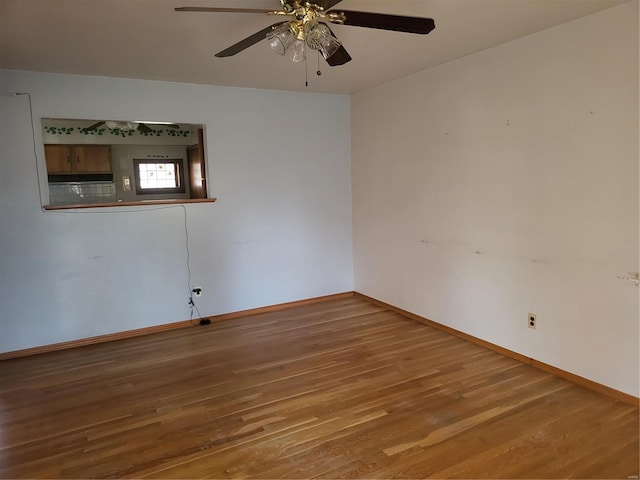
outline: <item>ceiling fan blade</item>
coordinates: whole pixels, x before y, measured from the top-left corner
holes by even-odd
[[[279,22],[263,29],[220,52],[214,55],[217,57],[227,57],[232,56],[257,43],[262,40],[266,39],[266,35],[273,30],[281,25],[288,22]]]
[[[351,61],[352,59],[351,57],[342,44],[337,51],[325,60],[331,66],[337,66],[345,64]]]
[[[143,123],[139,123],[136,125],[138,125],[137,129],[141,132],[144,133],[150,133],[154,131],[153,129],[152,129],[147,125]]]
[[[100,121],[96,123],[85,128],[84,130],[88,131],[92,131],[105,124],[105,121]]]
[[[325,59],[328,65],[333,66],[337,66],[345,64],[352,60],[351,57],[342,44],[329,58]],[[328,25],[323,22],[319,22],[327,26],[333,37],[337,39],[337,37]]]
[[[333,7],[342,1],[343,0],[315,0],[310,2],[320,7],[325,11]]]
[[[241,13],[261,13],[265,14],[273,10],[255,9],[233,8],[200,7],[178,7],[173,10],[183,12],[218,12]]]
[[[414,17],[386,14],[340,10],[329,12],[345,16],[345,20],[342,24],[347,25],[371,28],[419,34],[429,34],[435,27],[434,19],[421,17]]]

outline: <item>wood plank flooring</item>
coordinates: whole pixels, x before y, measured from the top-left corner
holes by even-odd
[[[558,478],[639,478],[639,410],[359,299],[350,298],[130,339],[0,362],[0,478]]]

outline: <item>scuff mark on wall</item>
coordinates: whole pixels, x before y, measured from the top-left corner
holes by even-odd
[[[541,264],[549,264],[550,262],[544,259],[534,258],[532,258],[531,261],[532,263]]]
[[[454,250],[471,255],[480,255],[531,263],[540,266],[549,266],[553,265],[557,266],[574,267],[602,267],[603,263],[600,259],[583,256],[579,257],[551,258],[546,258],[542,256],[536,256],[541,252],[533,251],[517,251],[501,249],[502,250],[493,250],[486,245],[482,248],[478,248],[470,242],[466,242],[462,240],[453,238],[436,238],[429,239],[423,238],[419,238],[419,242],[422,246],[439,249]],[[634,275],[633,272],[629,275]]]
[[[640,272],[630,272],[626,275],[618,276],[616,277],[621,280],[626,280],[630,281],[634,283],[636,287],[640,286]]]

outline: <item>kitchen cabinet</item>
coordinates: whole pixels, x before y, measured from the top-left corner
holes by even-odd
[[[111,173],[110,145],[57,145],[49,144],[45,146],[45,154],[48,174],[73,174],[96,173]]]

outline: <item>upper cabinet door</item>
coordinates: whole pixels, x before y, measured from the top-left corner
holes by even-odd
[[[73,147],[73,152],[74,170],[79,173],[111,173],[110,146],[106,145],[77,145]]]
[[[71,147],[64,145],[44,145],[47,169],[48,174],[57,173],[70,173],[72,170],[72,156]]]
[[[63,145],[47,144],[45,147],[45,154],[48,174],[66,174],[111,173],[110,149],[110,145]]]

